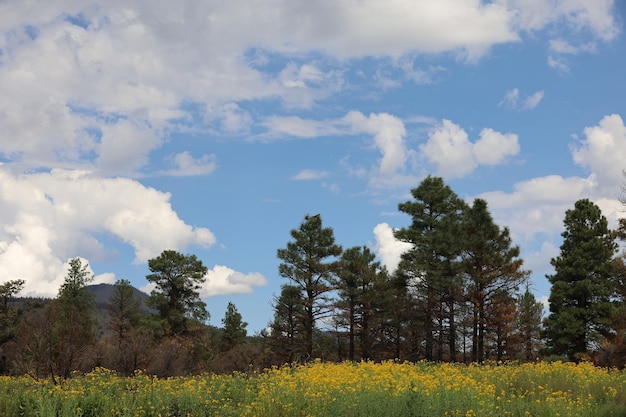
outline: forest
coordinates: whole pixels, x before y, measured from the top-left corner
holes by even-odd
[[[266,329],[255,335],[247,335],[247,325],[233,303],[229,304],[219,328],[207,325],[208,309],[198,292],[208,270],[196,256],[167,250],[148,262],[150,273],[145,278],[156,287],[143,303],[128,280],[117,280],[107,302],[98,304],[89,289],[93,277],[79,258],[71,260],[65,279],[54,299],[19,299],[24,282],[16,278],[0,284],[0,374],[61,380],[102,367],[127,376],[139,371],[161,377],[206,373],[250,372],[288,363],[358,361],[385,361],[488,362],[587,361],[604,366],[623,368],[626,362],[626,264],[617,244],[626,239],[626,221],[621,220],[617,230],[611,230],[600,209],[590,199],[582,199],[564,213],[563,239],[559,255],[551,260],[555,272],[547,277],[551,285],[548,312],[535,297],[518,247],[513,242],[508,228],[496,225],[485,200],[464,201],[439,177],[428,176],[411,193],[413,199],[399,204],[397,209],[411,218],[408,225],[394,231],[396,239],[411,244],[393,274],[386,270],[367,246],[344,248],[336,242],[332,227],[323,225],[322,215],[306,215],[300,225],[291,231],[286,247],[277,249],[278,272],[285,282],[272,301],[274,315]]]

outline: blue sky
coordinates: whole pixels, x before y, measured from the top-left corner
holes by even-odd
[[[368,245],[391,271],[406,247],[392,238],[392,229],[407,226],[410,220],[396,209],[427,174],[441,176],[463,199],[485,198],[497,223],[510,228],[539,298],[549,296],[550,259],[558,254],[564,214],[580,197],[593,199],[614,226],[623,212],[618,200],[626,158],[626,48],[623,3],[611,1],[537,0],[294,1],[290,0],[225,2],[212,0],[162,1],[80,1],[26,2],[14,0],[0,4],[0,277],[27,280],[23,295],[54,296],[63,280],[69,258],[80,257],[89,263],[99,283],[124,278],[146,291],[147,261],[167,248],[197,255],[210,270],[201,293],[212,315],[211,323],[219,325],[229,301],[233,301],[255,333],[272,318],[271,300],[285,280],[279,277],[276,250],[285,246],[305,215],[320,213],[342,247]]]

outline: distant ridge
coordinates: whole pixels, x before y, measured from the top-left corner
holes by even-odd
[[[95,302],[97,306],[104,306],[108,304],[111,297],[114,293],[115,289],[115,285],[103,283],[104,284],[98,284],[86,286],[90,293],[94,295]],[[146,302],[149,297],[149,295],[145,293],[134,287],[133,287],[133,296],[139,299],[141,303],[141,309],[147,312],[154,313],[157,311],[146,306]]]

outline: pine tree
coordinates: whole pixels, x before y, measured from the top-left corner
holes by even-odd
[[[0,285],[0,375],[5,374],[7,370],[7,361],[3,346],[8,342],[14,339],[16,330],[19,323],[18,321],[20,312],[17,308],[10,307],[10,300],[23,289],[25,281],[20,279],[8,281]]]
[[[402,260],[399,266],[399,272],[408,284],[414,286],[420,298],[423,312],[425,357],[428,360],[443,360],[446,337],[448,354],[452,361],[456,360],[457,345],[456,308],[462,296],[462,280],[459,257],[461,253],[463,240],[459,234],[462,215],[467,206],[444,182],[442,178],[429,176],[416,188],[411,191],[414,200],[399,204],[399,210],[411,216],[412,221],[410,227],[396,230],[395,235],[399,240],[413,244],[413,248],[402,255]],[[436,344],[437,352],[436,358],[433,351]]]
[[[223,329],[220,338],[220,349],[224,352],[229,350],[236,346],[245,342],[247,334],[246,328],[249,323],[242,321],[242,316],[238,311],[235,305],[231,302],[229,302],[223,319],[222,320]]]
[[[543,307],[542,303],[537,301],[535,297],[530,290],[527,285],[525,291],[518,299],[518,313],[516,325],[518,337],[519,349],[519,354],[524,361],[532,361],[536,358],[541,346],[541,324],[543,312]]]
[[[52,343],[50,347],[52,354],[51,363],[55,369],[51,371],[53,378],[55,373],[69,379],[71,373],[83,360],[89,346],[94,342],[95,334],[94,330],[95,322],[94,316],[95,304],[93,296],[89,293],[87,286],[93,279],[93,275],[88,270],[88,264],[83,264],[79,258],[70,260],[68,272],[60,289],[56,300],[47,307],[46,316],[53,318],[53,324],[51,337]]]
[[[489,309],[504,311],[507,307],[498,304],[508,303],[511,311],[515,311],[515,301],[513,297],[519,286],[528,277],[528,272],[521,269],[523,262],[519,257],[520,251],[519,247],[513,246],[508,228],[501,229],[494,222],[488,210],[486,200],[476,199],[471,208],[467,210],[463,226],[464,243],[463,256],[463,269],[466,277],[467,297],[473,308],[472,352],[472,361],[483,362],[485,354],[485,334],[489,331],[487,320]]]
[[[105,366],[109,367],[126,375],[130,375],[142,365],[147,354],[148,342],[151,338],[150,332],[146,329],[141,327],[142,316],[140,299],[135,296],[135,290],[128,280],[122,279],[115,282],[114,290],[108,301],[108,306],[110,314],[110,320],[108,326],[110,332],[109,343],[109,357],[105,358],[108,362]]]
[[[332,288],[331,280],[339,267],[339,263],[335,258],[341,255],[342,251],[341,246],[335,244],[333,228],[323,228],[320,214],[313,216],[306,216],[298,229],[292,229],[291,234],[293,241],[287,243],[287,248],[277,250],[277,256],[282,262],[279,266],[279,273],[283,278],[287,278],[302,292],[305,316],[303,325],[306,343],[306,354],[311,358],[313,354],[313,337],[317,319],[327,315],[329,310],[329,304],[325,296]]]
[[[601,338],[608,335],[610,329],[609,322],[611,315],[611,297],[614,291],[611,279],[614,274],[614,266],[612,259],[617,250],[613,234],[609,231],[607,219],[602,215],[600,208],[588,199],[577,200],[574,209],[566,211],[564,223],[566,229],[562,234],[564,239],[559,256],[550,260],[556,271],[547,277],[552,285],[549,299],[550,305],[550,314],[545,321],[547,344],[553,354],[566,355],[572,360],[579,360],[589,355]]]
[[[165,250],[157,257],[148,261],[149,268],[152,273],[146,276],[149,282],[156,284],[156,289],[151,292],[147,305],[158,310],[166,325],[166,334],[171,335],[183,335],[192,330],[192,325],[206,321],[210,317],[205,304],[201,299],[199,291],[206,279],[207,269],[195,255],[184,255],[172,250]]]
[[[334,282],[339,296],[336,306],[339,311],[338,317],[344,317],[348,328],[348,357],[351,361],[355,360],[355,349],[357,337],[360,341],[362,359],[369,359],[371,343],[370,337],[370,328],[372,316],[373,294],[380,269],[380,263],[374,261],[376,256],[366,247],[353,247],[344,251],[341,260],[341,267]]]
[[[280,296],[276,297],[274,301],[274,319],[270,326],[271,331],[269,335],[274,352],[278,354],[283,362],[291,363],[302,358],[306,350],[306,341],[304,335],[304,323],[305,319],[304,302],[300,288],[293,285],[283,284],[281,288]]]

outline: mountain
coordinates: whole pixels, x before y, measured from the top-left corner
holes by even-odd
[[[108,303],[115,290],[115,285],[111,284],[97,284],[86,286],[90,293],[94,295],[95,302],[97,307],[100,308],[105,307]],[[139,299],[141,303],[141,310],[152,313],[156,313],[156,310],[149,308],[146,304],[146,302],[149,297],[149,295],[145,293],[134,287],[133,288],[133,293],[134,297]]]

